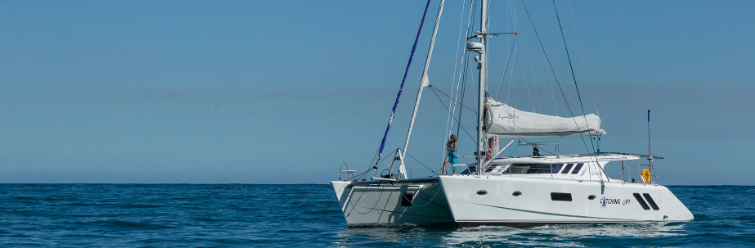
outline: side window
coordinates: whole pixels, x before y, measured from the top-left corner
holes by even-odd
[[[578,163],[575,167],[573,171],[572,170],[571,174],[578,174],[582,167],[583,167],[584,163]]]
[[[514,164],[507,168],[503,172],[503,174],[543,174],[558,173],[564,165],[562,164]]]
[[[527,173],[530,168],[530,166],[528,165],[517,164],[513,164],[502,173],[507,174],[523,174]]]
[[[536,165],[532,165],[526,173],[527,174],[534,174],[543,173],[541,172],[544,168],[543,167],[543,165],[538,164]]]
[[[553,192],[552,191],[551,196],[552,201],[567,201],[571,202],[572,201],[572,197],[570,193],[563,193]]]
[[[554,164],[550,166],[552,167],[552,173],[558,173],[563,165],[564,164]]]
[[[568,174],[571,169],[572,168],[574,164],[567,164],[566,166],[561,173],[564,174]]]

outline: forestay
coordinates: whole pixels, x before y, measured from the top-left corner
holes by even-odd
[[[536,138],[565,137],[575,137],[593,135],[601,135],[607,133],[602,129],[600,118],[594,114],[589,114],[585,116],[569,117],[561,117],[541,114],[519,110],[512,107],[504,103],[498,102],[488,97],[486,103],[486,115],[485,126],[486,130],[489,135],[497,135],[503,139]]]

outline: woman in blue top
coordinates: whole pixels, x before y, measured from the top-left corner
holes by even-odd
[[[443,163],[442,170],[441,170],[443,175],[445,175],[445,167],[447,162],[449,162],[453,165],[454,164],[458,164],[457,155],[456,156],[456,151],[458,143],[456,136],[452,134],[449,139],[449,140],[446,145],[446,148],[448,152],[447,156],[444,161]],[[453,174],[455,174],[456,167],[454,167]]]

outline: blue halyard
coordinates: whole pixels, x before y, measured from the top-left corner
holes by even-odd
[[[396,101],[395,101],[389,121],[388,125],[381,143],[380,148],[378,153],[376,165],[380,161],[385,144],[391,125],[393,119],[395,115],[395,112],[401,96],[403,89],[412,61],[415,52],[422,28],[430,2],[430,0],[428,0],[426,5],[419,29],[416,36],[411,52],[409,60],[401,84],[400,89],[397,95]]]

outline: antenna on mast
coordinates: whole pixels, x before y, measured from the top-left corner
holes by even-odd
[[[651,110],[648,110],[648,153],[647,157],[649,168],[650,174],[652,177],[652,162],[653,158],[651,150],[651,141],[650,122],[650,114]]]

